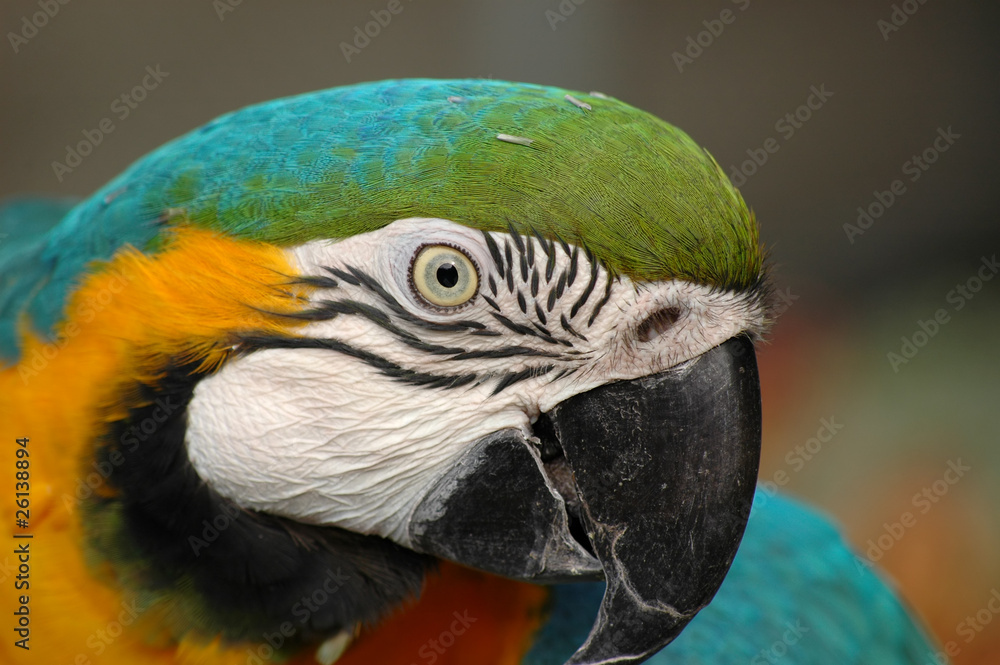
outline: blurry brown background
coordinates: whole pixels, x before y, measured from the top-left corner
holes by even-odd
[[[736,0],[657,3],[556,0],[485,2],[401,0],[402,9],[349,61],[342,50],[389,1],[285,2],[186,0],[167,3],[118,3],[105,0],[4,0],[0,7],[0,196],[21,193],[86,195],[144,153],[222,113],[253,102],[348,83],[394,77],[484,77],[527,81],[609,93],[681,126],[712,152],[728,173],[757,154],[742,190],[761,223],[787,310],[760,356],[764,381],[765,457],[760,477],[835,514],[862,555],[879,559],[943,643],[954,641],[959,664],[1000,663],[1000,619],[986,607],[1000,580],[1000,278],[983,282],[972,298],[948,292],[975,277],[983,259],[1000,253],[997,119],[1000,108],[1000,10],[991,2],[911,0],[893,3]],[[51,165],[107,116],[116,127],[74,170],[57,179]],[[864,232],[850,240],[845,228],[898,178],[906,189]],[[124,119],[114,100],[142,82],[147,65],[168,74]],[[891,365],[887,353],[901,354],[904,336],[922,345],[908,362]],[[949,317],[930,338],[918,334],[939,308]],[[915,182],[912,158],[930,148],[933,161]],[[823,423],[839,426],[831,438]]]

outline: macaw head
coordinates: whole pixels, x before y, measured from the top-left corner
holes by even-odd
[[[106,487],[84,507],[92,549],[113,563],[121,581],[152,595],[183,587],[178,605],[235,640],[288,616],[293,601],[335,569],[343,575],[335,601],[311,612],[302,639],[376,620],[416,591],[433,560],[444,559],[514,579],[543,583],[604,579],[608,589],[589,638],[569,663],[638,663],[667,644],[715,594],[737,551],[753,495],[760,447],[760,397],[752,339],[766,326],[764,265],[753,216],[712,158],[680,130],[605,95],[494,81],[390,81],[309,94],[231,113],[154,152],[73,212],[60,242],[101,248],[110,260],[99,273],[122,288],[94,318],[114,324],[123,365],[109,393],[94,454],[110,468]],[[100,242],[113,236],[126,238],[138,251]]]

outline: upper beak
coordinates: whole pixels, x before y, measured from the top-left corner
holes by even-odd
[[[681,367],[638,379],[607,384],[562,402],[535,425],[542,451],[515,430],[499,431],[474,443],[460,461],[432,486],[412,515],[408,529],[415,549],[507,577],[545,583],[605,577],[608,586],[588,641],[566,663],[570,665],[642,662],[672,641],[718,590],[737,551],[751,507],[760,454],[761,416],[759,383],[752,341],[740,334]]]

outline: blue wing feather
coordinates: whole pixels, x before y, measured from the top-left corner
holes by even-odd
[[[51,272],[52,262],[45,259],[45,249],[49,233],[78,202],[74,199],[17,198],[0,203],[0,358],[12,356],[17,347],[18,316],[35,293],[44,286]]]

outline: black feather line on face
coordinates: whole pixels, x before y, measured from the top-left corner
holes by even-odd
[[[333,351],[355,358],[374,368],[384,375],[411,385],[433,388],[455,388],[470,384],[478,379],[478,374],[470,373],[458,375],[440,375],[415,371],[401,366],[381,356],[334,339],[321,339],[306,337],[261,336],[241,336],[239,345],[242,351],[249,352],[270,349],[321,349]]]
[[[539,320],[542,325],[547,325],[547,319],[545,313],[536,301],[535,303],[535,313]]]
[[[555,338],[547,328],[534,321],[530,321],[532,326],[539,331],[538,337],[543,340],[551,344],[559,344],[568,347],[573,347],[572,343],[562,339]]]
[[[498,246],[492,236],[487,232],[483,232],[484,238],[493,261],[499,273],[501,279],[505,279],[505,265]]]
[[[519,254],[523,255],[525,252],[525,248],[524,244],[520,235],[513,225],[513,223],[508,223],[508,229],[510,237],[513,239],[519,253]],[[509,258],[507,263],[510,263]]]
[[[361,282],[354,275],[339,269],[331,267],[325,267],[326,270],[348,283],[355,286],[360,286]]]
[[[242,354],[267,349],[321,349],[333,351],[358,359],[388,377],[410,385],[427,388],[453,389],[495,378],[502,387],[494,390],[492,394],[496,395],[505,387],[512,384],[507,377],[539,369],[534,367],[518,372],[505,372],[498,375],[470,373],[449,375],[420,372],[406,368],[386,358],[335,339],[321,339],[306,337],[289,337],[263,335],[241,337],[239,343]],[[559,354],[550,353],[526,347],[512,346],[480,351],[464,351],[444,360],[451,361],[488,358],[533,357],[559,358]]]
[[[558,242],[567,256],[571,255],[571,249],[569,245],[557,234],[555,236]]]
[[[509,242],[505,242],[505,255],[506,275],[506,279],[509,293],[513,293],[514,289],[513,260],[511,248]]]
[[[538,337],[539,335],[529,327],[517,323],[497,312],[491,312],[490,314],[500,323],[505,327],[514,332],[519,334]]]
[[[587,325],[591,326],[603,307],[608,301],[610,299],[612,287],[612,280],[609,275],[606,282],[605,291],[602,299],[598,302],[589,318]]]
[[[578,268],[578,258],[579,252],[578,248],[574,247],[571,256],[570,265],[566,284],[570,287],[572,286],[575,280]]]
[[[551,381],[556,381],[567,376],[571,375],[576,372],[579,368],[565,368],[560,370],[556,375],[552,377]]]
[[[557,343],[564,346],[569,347],[573,347],[572,342],[559,338],[552,337],[551,339]],[[572,352],[578,354],[580,352]]]
[[[559,358],[558,354],[550,353],[526,347],[505,347],[494,349],[471,351],[467,351],[448,360],[463,360],[481,358],[506,358],[522,356],[536,357]]]
[[[599,267],[596,262],[591,262],[590,279],[584,291],[572,307],[570,313],[570,319],[574,318],[580,309],[586,302],[589,297],[592,293],[597,281]]]
[[[566,273],[562,272],[559,277],[555,289],[555,297],[558,301],[563,296],[567,283],[566,277]]]
[[[303,276],[294,280],[291,284],[309,286],[322,289],[332,289],[339,288],[339,283],[334,279],[324,276]]]
[[[544,253],[549,257],[553,257],[553,248],[548,240],[533,226],[531,228],[532,233],[539,243]]]
[[[508,373],[502,377],[493,391],[494,396],[506,388],[519,382],[527,379],[545,375],[553,369],[553,365],[545,365],[547,366],[530,368],[514,373]]]
[[[584,341],[587,341],[587,338],[573,329],[573,328],[567,319],[566,320],[565,314],[560,314],[560,322],[561,326],[565,331],[574,336]]]
[[[447,347],[426,342],[395,325],[388,314],[368,304],[352,300],[339,300],[337,301],[320,301],[319,306],[305,313],[309,316],[316,317],[321,312],[331,314],[330,319],[340,314],[361,316],[391,333],[402,342],[412,348],[438,355],[449,355],[463,353],[465,349],[458,347]],[[321,318],[309,318],[312,320],[321,320]]]
[[[94,495],[82,503],[81,510],[89,551],[117,572],[117,582],[144,598],[157,597],[164,607],[172,606],[178,638],[189,630],[208,640],[220,635],[226,643],[258,643],[287,623],[296,631],[286,643],[292,648],[320,641],[340,631],[376,621],[420,590],[425,573],[434,566],[434,560],[379,537],[362,535],[334,527],[319,527],[241,508],[219,494],[201,479],[187,457],[184,440],[187,424],[187,408],[197,382],[205,376],[189,364],[171,364],[156,385],[139,384],[126,389],[146,405],[132,409],[126,418],[112,423],[97,445],[96,464],[111,470],[106,481],[113,493]]]

